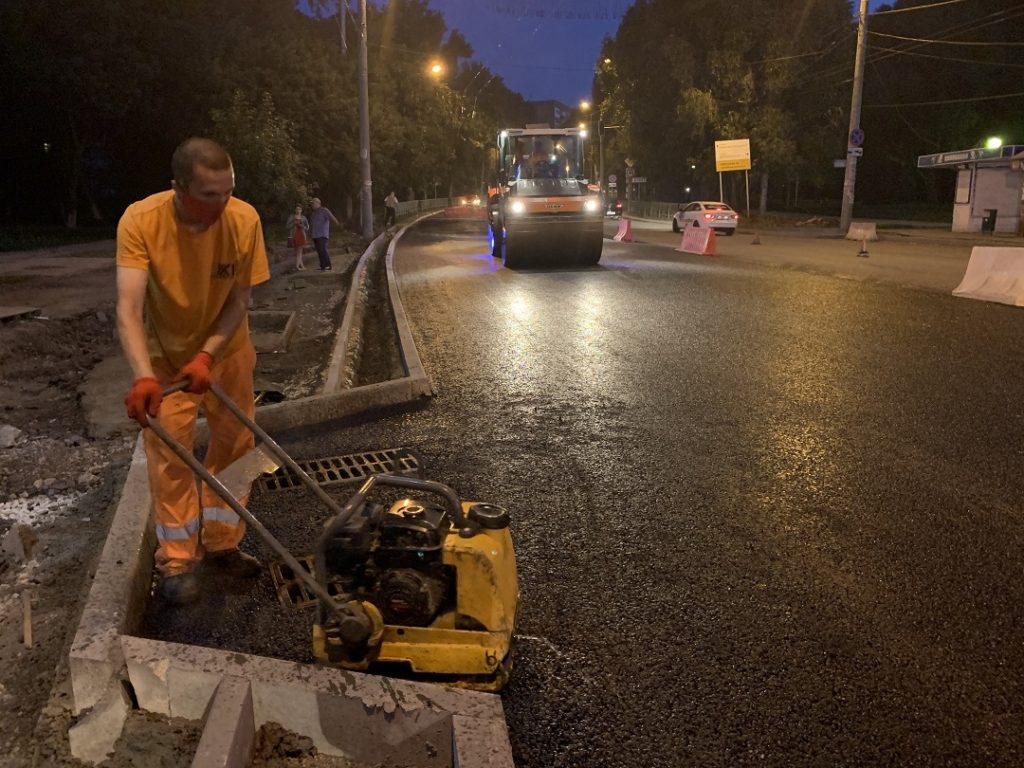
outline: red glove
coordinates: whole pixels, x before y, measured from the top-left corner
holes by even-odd
[[[148,426],[148,416],[156,416],[162,400],[162,389],[158,380],[153,377],[141,377],[134,381],[130,390],[124,401],[127,409],[127,415],[138,422],[144,428]]]
[[[209,353],[202,351],[195,356],[192,360],[179,371],[175,377],[174,381],[180,381],[186,379],[190,381],[187,391],[192,393],[199,394],[205,393],[210,388],[210,370],[213,363],[213,358]]]

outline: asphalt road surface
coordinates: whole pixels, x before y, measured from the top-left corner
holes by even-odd
[[[675,253],[671,248],[609,242],[596,269],[511,272],[490,258],[481,222],[428,221],[407,232],[396,253],[402,291],[420,352],[438,392],[428,407],[304,436],[287,447],[302,457],[397,445],[413,445],[427,457],[429,477],[453,485],[463,497],[499,503],[511,509],[522,593],[515,670],[503,699],[519,768],[733,766],[1019,766],[1024,764],[1024,481],[1021,470],[1024,405],[1022,310],[920,290]]]

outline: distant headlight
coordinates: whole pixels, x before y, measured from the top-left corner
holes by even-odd
[[[595,199],[587,199],[584,204],[584,210],[587,212],[595,212],[599,211],[600,207],[599,201]]]
[[[510,209],[511,213],[516,214],[521,214],[525,212],[526,208],[525,204],[521,201],[515,201],[511,203]]]

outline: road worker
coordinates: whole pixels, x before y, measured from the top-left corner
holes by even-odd
[[[211,431],[204,464],[215,476],[254,447],[254,438],[208,390],[213,381],[252,419],[254,415],[253,374],[256,354],[249,335],[247,312],[251,287],[270,278],[259,213],[252,206],[233,197],[234,169],[227,151],[210,139],[190,138],[173,152],[171,188],[129,205],[120,220],[117,233],[117,324],[122,347],[135,377],[125,401],[129,416],[145,427],[150,416],[156,416],[168,432],[191,451],[197,412],[202,405]],[[194,474],[151,430],[146,429],[144,439],[157,538],[156,566],[161,575],[160,594],[170,604],[187,604],[201,596],[197,568],[241,578],[254,577],[262,569],[257,559],[238,550],[245,531],[244,522],[204,484],[200,495]],[[174,381],[188,380],[187,390],[162,397],[162,391]]]

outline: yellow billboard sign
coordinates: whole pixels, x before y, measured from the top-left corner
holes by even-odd
[[[716,172],[747,170],[751,169],[750,139],[739,139],[735,140],[715,141]]]

